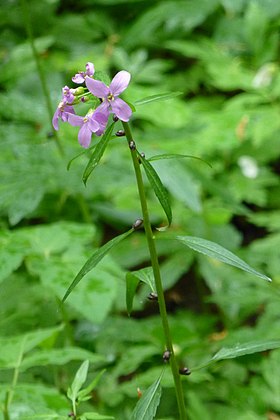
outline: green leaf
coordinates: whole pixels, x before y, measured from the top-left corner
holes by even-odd
[[[137,106],[142,105],[153,102],[158,101],[162,101],[171,99],[180,95],[182,95],[182,92],[176,91],[178,92],[170,92],[148,96],[139,100],[135,101],[135,105]]]
[[[134,271],[131,273],[141,281],[149,286],[152,292],[154,292],[156,289],[153,271],[152,267],[145,267],[145,268],[135,271]]]
[[[280,348],[280,340],[268,340],[264,341],[259,341],[251,342],[240,344],[240,343],[233,347],[229,348],[223,348],[216,353],[212,358],[211,361],[217,361],[221,360],[234,358],[246,355],[269,350]]]
[[[159,378],[146,390],[137,403],[134,410],[132,414],[132,420],[150,420],[154,419],[160,400],[161,396],[161,389],[160,384],[163,374],[163,370]]]
[[[104,257],[110,250],[133,232],[134,230],[132,227],[130,230],[114,238],[98,249],[92,255],[87,261],[77,275],[67,290],[62,300],[63,303],[73,290],[86,274],[92,270]]]
[[[68,398],[72,400],[74,402],[76,402],[79,390],[81,389],[86,380],[88,372],[89,365],[89,361],[87,360],[82,363],[82,364],[76,373],[76,374],[72,383],[67,392],[67,394]]]
[[[86,184],[88,179],[93,170],[95,169],[103,155],[110,139],[114,126],[114,121],[106,130],[104,134],[99,142],[96,146],[87,165],[83,174],[83,181],[86,186]]]
[[[160,179],[157,173],[150,163],[142,156],[138,153],[138,156],[142,164],[148,179],[161,205],[167,217],[168,221],[168,225],[169,227],[172,221],[172,212],[167,192]]]
[[[83,418],[87,420],[114,420],[115,417],[104,415],[96,413],[84,413],[82,418],[81,419]]]
[[[132,273],[128,272],[126,275],[126,303],[128,315],[130,315],[132,311],[133,305],[133,300],[140,280],[134,275]]]
[[[196,156],[191,155],[179,154],[163,154],[159,155],[156,155],[151,157],[147,159],[149,162],[158,160],[167,159],[174,159],[189,158],[196,159],[201,161],[205,163],[210,167],[212,168],[211,164],[206,161],[203,159]]]
[[[105,372],[107,370],[103,369],[102,371],[98,373],[98,374],[91,382],[87,387],[83,389],[78,392],[78,398],[80,402],[85,396],[86,396],[91,393],[91,392],[96,386],[101,378]]]
[[[271,281],[271,279],[265,275],[259,272],[252,268],[246,263],[230,251],[215,243],[201,238],[189,236],[178,236],[175,238],[180,241],[185,245],[196,251],[225,263],[236,267],[242,270],[250,273],[268,281]]]
[[[258,341],[243,343],[239,343],[233,347],[226,347],[222,348],[207,362],[197,367],[192,368],[191,371],[196,371],[211,365],[217,362],[222,360],[235,358],[247,355],[256,353],[275,349],[280,348],[280,340],[267,340],[265,341]]]

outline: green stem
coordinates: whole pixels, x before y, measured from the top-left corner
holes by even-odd
[[[47,85],[45,76],[40,60],[38,52],[35,45],[30,16],[26,0],[22,0],[22,7],[25,25],[27,34],[29,38],[30,44],[37,69],[43,92],[45,98],[46,106],[48,111],[48,115],[51,127],[52,127],[52,120],[53,113],[51,101],[49,91]],[[60,142],[56,131],[52,128],[52,133],[56,144],[59,151],[62,156],[64,155],[64,151]]]
[[[9,412],[9,408],[12,402],[14,394],[14,391],[18,381],[20,365],[21,365],[24,354],[24,350],[25,344],[26,339],[24,339],[22,343],[17,362],[15,367],[11,386],[9,390],[7,391],[4,408],[4,418],[5,420],[9,420],[10,419]]]
[[[156,287],[157,291],[159,308],[165,338],[166,348],[171,353],[170,364],[173,376],[177,400],[180,418],[180,420],[186,420],[186,412],[184,400],[182,384],[176,359],[174,353],[170,329],[168,319],[163,289],[162,285],[161,276],[155,242],[155,238],[151,226],[148,209],[144,185],[139,161],[138,159],[136,147],[133,147],[134,142],[130,128],[127,122],[123,122],[123,126],[128,143],[130,147],[133,164],[137,182],[139,196],[141,204],[144,227],[146,235],[151,261]]]

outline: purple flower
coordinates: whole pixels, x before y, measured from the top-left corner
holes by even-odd
[[[115,114],[120,120],[127,122],[131,116],[132,112],[131,108],[124,101],[118,97],[127,87],[130,81],[131,75],[126,71],[121,71],[116,74],[111,83],[109,87],[102,82],[89,77],[85,77],[85,82],[88,89],[92,94],[99,98],[101,98],[103,103],[96,109],[100,109],[100,112],[111,112]]]
[[[69,115],[75,115],[75,112],[73,106],[69,105],[63,101],[61,101],[58,106],[54,114],[52,121],[53,126],[55,130],[58,130],[59,128],[58,124],[59,118],[64,122],[68,121],[69,117]]]
[[[68,115],[71,114],[75,114],[74,108],[73,108],[72,104],[75,98],[73,94],[73,90],[68,87],[69,86],[64,86],[64,88],[62,88],[62,99],[57,108],[54,114],[52,121],[53,126],[55,130],[58,130],[59,126],[58,125],[58,121],[60,117],[63,122],[69,121],[68,120]]]
[[[93,63],[89,62],[86,65],[86,71],[84,72],[78,72],[73,78],[72,76],[72,81],[78,84],[80,84],[84,82],[87,75],[89,77],[93,76],[94,72],[95,72],[94,65]]]
[[[91,141],[92,133],[94,133],[99,136],[103,134],[104,130],[105,130],[108,119],[108,115],[104,112],[100,112],[97,110],[90,110],[85,117],[83,117],[70,113],[68,116],[68,122],[73,126],[79,126],[80,128],[78,135],[78,140],[81,146],[85,148],[89,147]]]

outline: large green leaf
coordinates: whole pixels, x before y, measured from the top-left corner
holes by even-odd
[[[257,271],[251,267],[245,262],[230,251],[215,243],[201,238],[189,236],[177,236],[176,239],[180,241],[185,245],[196,251],[208,256],[216,259],[225,263],[236,267],[242,270],[250,273],[268,281],[271,281],[271,279],[265,275]]]
[[[160,401],[161,395],[161,390],[160,383],[163,375],[163,371],[160,376],[144,393],[136,405],[134,410],[132,414],[132,420],[150,420],[154,419]]]
[[[161,205],[167,217],[168,221],[168,225],[170,225],[172,221],[172,212],[171,207],[169,201],[168,194],[159,177],[157,173],[151,164],[144,157],[139,154],[138,155],[140,160],[142,164],[148,179]]]
[[[95,169],[103,155],[105,151],[111,136],[114,126],[114,122],[110,125],[109,125],[105,132],[100,141],[96,146],[87,165],[83,174],[83,180],[84,184],[86,184],[89,177],[93,170]]]
[[[124,233],[114,238],[98,249],[92,255],[87,261],[77,275],[67,290],[62,300],[64,302],[73,290],[86,274],[90,272],[105,256],[112,248],[118,244],[133,232],[135,228],[131,228],[131,229]]]

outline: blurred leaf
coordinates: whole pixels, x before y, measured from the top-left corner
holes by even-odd
[[[192,249],[203,254],[216,259],[230,265],[234,266],[268,281],[271,281],[271,279],[265,275],[255,270],[242,260],[231,252],[219,245],[213,242],[200,238],[188,236],[178,236],[175,238]]]
[[[141,397],[136,405],[134,410],[132,414],[132,420],[153,420],[156,414],[157,408],[159,404],[161,396],[161,391],[160,384],[163,374],[163,370],[160,376],[144,393]]]
[[[174,159],[189,158],[196,159],[201,161],[205,163],[210,167],[212,167],[208,162],[196,156],[190,155],[172,154],[163,154],[159,155],[156,155],[151,157],[146,160],[150,161],[154,161],[164,159]]]
[[[86,184],[88,179],[93,170],[95,169],[103,155],[105,151],[111,136],[115,123],[113,122],[112,124],[108,126],[104,134],[99,142],[96,146],[91,156],[83,174],[83,181],[86,186]]]
[[[156,101],[162,101],[171,99],[177,96],[183,95],[182,94],[182,92],[169,92],[171,93],[166,93],[149,96],[142,99],[136,101],[135,104],[137,106],[144,105],[144,104]]]
[[[45,340],[56,336],[63,328],[63,326],[59,326],[54,328],[42,329],[37,329],[36,331],[23,334],[15,336],[5,337],[0,337],[0,345],[1,349],[0,362],[0,369],[8,369],[18,367],[19,369],[24,354],[28,352],[37,346]]]
[[[161,205],[167,217],[168,221],[168,225],[170,225],[172,221],[172,212],[169,201],[168,195],[165,188],[162,183],[157,173],[150,163],[143,157],[138,153],[138,156],[142,164],[148,179]]]
[[[77,275],[67,290],[61,302],[64,302],[73,290],[86,274],[90,272],[105,256],[111,249],[132,233],[134,230],[133,228],[128,231],[114,238],[98,249],[92,255],[87,261]]]
[[[89,365],[89,361],[87,360],[82,363],[75,375],[74,379],[71,385],[68,389],[67,394],[68,398],[72,400],[73,404],[76,404],[77,399],[79,390],[81,389],[87,378],[88,371]]]
[[[101,355],[93,353],[81,348],[77,347],[66,347],[64,348],[56,348],[44,350],[38,350],[29,355],[25,357],[21,365],[21,370],[30,368],[34,366],[57,365],[64,365],[69,362],[73,360],[83,360],[88,359],[91,363],[95,363],[97,364],[104,361],[104,359]]]
[[[96,386],[100,380],[102,376],[105,372],[105,369],[104,369],[98,373],[95,378],[91,381],[89,385],[88,385],[84,388],[78,392],[78,397],[80,402],[85,396],[86,396],[91,393],[91,392]]]

